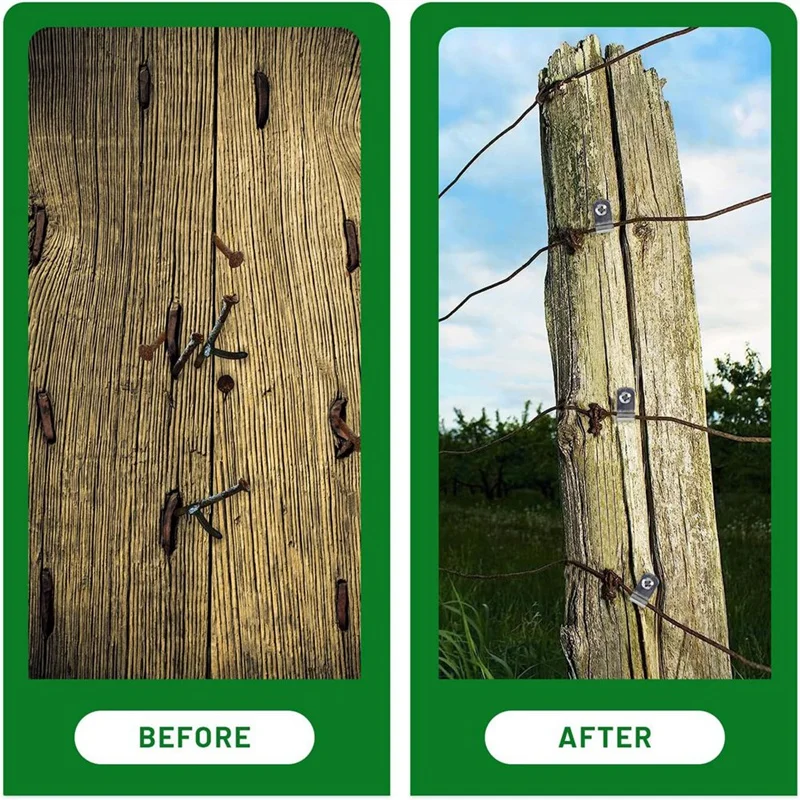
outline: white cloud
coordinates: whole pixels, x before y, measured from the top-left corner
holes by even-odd
[[[538,111],[534,110],[511,134],[500,140],[473,165],[461,180],[463,184],[469,183],[485,188],[497,188],[507,191],[521,188],[530,191],[534,178],[541,182],[541,166],[539,142]],[[497,113],[484,109],[478,111],[471,117],[446,126],[441,129],[439,139],[440,167],[440,183],[448,182],[458,171],[485,143],[519,116],[520,111],[532,102],[532,97],[524,100],[513,111]]]
[[[762,83],[747,89],[740,98],[730,106],[729,111],[738,135],[744,139],[753,139],[769,132],[770,128],[770,85]]]
[[[770,191],[770,153],[767,147],[757,148],[738,148],[691,150],[680,155],[688,215],[705,214]],[[763,248],[769,248],[771,201],[767,200],[710,220],[689,224],[693,253],[705,252],[713,248],[737,251],[751,249],[757,245]]]
[[[453,351],[473,350],[481,345],[481,340],[471,326],[454,323],[450,324],[440,326],[439,334],[440,346],[440,352],[444,354]]]
[[[771,342],[770,329],[771,311],[770,298],[771,290],[769,252],[767,248],[744,248],[719,251],[694,259],[695,282],[705,370],[710,373],[714,368],[714,359],[729,353],[735,358],[743,359],[746,344],[752,345],[766,367],[771,363]]]

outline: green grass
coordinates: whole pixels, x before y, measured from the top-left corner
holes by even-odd
[[[564,569],[558,566],[537,575],[503,580],[481,581],[443,574],[440,583],[440,677],[454,679],[472,678],[487,679],[510,678],[522,679],[567,677],[558,635],[564,614]],[[492,574],[530,569],[564,557],[561,509],[533,505],[533,495],[520,491],[503,500],[490,503],[475,498],[443,499],[440,505],[440,565],[469,573]],[[728,609],[730,646],[753,661],[770,664],[770,531],[768,499],[760,501],[718,500],[718,525]],[[764,678],[764,674],[733,661],[735,677]]]

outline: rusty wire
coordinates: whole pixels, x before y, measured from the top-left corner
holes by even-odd
[[[440,450],[439,455],[466,455],[474,453],[495,445],[512,437],[521,431],[532,426],[541,418],[555,411],[572,411],[585,416],[589,418],[589,434],[599,435],[600,431],[599,425],[601,420],[608,417],[614,417],[618,416],[618,411],[604,409],[596,403],[590,403],[588,408],[570,404],[558,404],[550,407],[540,412],[533,418],[507,434],[477,447],[465,450]],[[767,444],[771,443],[771,437],[759,436],[744,436],[731,433],[669,415],[652,415],[634,414],[635,419],[648,422],[669,422],[677,424],[715,436],[742,443],[758,443]]]
[[[490,290],[510,281],[531,264],[539,255],[560,246],[567,248],[569,252],[574,253],[581,245],[585,235],[593,233],[594,229],[568,229],[562,233],[548,245],[539,249],[525,262],[505,278],[483,287],[470,293],[465,297],[447,314],[439,318],[440,323],[447,320],[452,316],[474,296]],[[614,228],[645,222],[687,222],[706,221],[771,198],[771,191],[702,215],[637,217],[618,221],[613,223]]]
[[[468,170],[489,148],[523,121],[530,112],[547,101],[558,88],[601,69],[607,68],[611,65],[662,42],[687,34],[697,29],[697,27],[689,27],[651,40],[631,50],[621,54],[593,67],[581,71],[564,79],[559,80],[548,86],[542,88],[537,94],[534,102],[530,105],[509,125],[493,137],[472,156],[457,174],[438,195],[440,199],[453,187]]]
[[[440,567],[440,572],[471,580],[492,580],[531,576],[559,565],[571,566],[593,576],[601,581],[603,597],[610,602],[615,599],[617,589],[630,597],[634,591],[625,584],[620,576],[611,569],[599,570],[573,559],[565,558],[528,570],[508,573],[488,574],[471,574],[451,569]],[[725,653],[730,657],[754,669],[771,674],[771,667],[753,661],[724,645],[670,616],[649,602],[645,606],[662,619],[686,633]]]

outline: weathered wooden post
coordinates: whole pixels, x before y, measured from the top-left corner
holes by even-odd
[[[586,236],[574,252],[562,246],[550,250],[545,291],[546,313],[558,402],[586,407],[591,401],[613,409],[618,387],[636,387],[638,414],[671,415],[705,425],[705,405],[699,329],[686,223],[640,223]],[[707,434],[671,423],[605,420],[599,435],[589,435],[586,417],[568,411],[560,421],[558,435],[567,556],[600,568],[612,568],[631,586],[644,571],[654,571],[662,581],[654,602],[668,614],[727,645],[726,607],[715,518]],[[601,197],[610,200],[614,220],[643,216],[686,215],[673,121],[658,76],[635,55],[558,88],[544,104],[541,112],[542,154],[550,240],[566,230],[591,228],[593,203]],[[611,602],[602,598],[596,578],[567,569],[566,623],[562,629],[562,643],[572,676],[583,678],[731,678],[729,657],[619,598]],[[604,61],[597,37],[591,36],[574,48],[565,44],[552,55],[539,80],[544,87]],[[619,54],[623,48],[609,46],[605,58]]]

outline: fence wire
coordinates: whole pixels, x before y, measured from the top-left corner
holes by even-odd
[[[619,413],[615,410],[608,410],[595,403],[591,403],[586,408],[571,404],[558,404],[550,407],[540,412],[533,418],[507,434],[477,447],[465,450],[440,450],[439,455],[469,455],[483,450],[498,444],[511,438],[523,430],[531,427],[541,418],[556,411],[560,412],[571,411],[588,417],[590,421],[588,432],[593,435],[600,435],[600,423],[603,419],[616,417]],[[757,436],[744,436],[723,431],[710,426],[706,426],[676,417],[667,415],[655,415],[635,414],[634,419],[650,422],[669,422],[681,425],[715,436],[742,443],[771,443],[771,437]]]
[[[600,570],[572,559],[561,559],[530,570],[507,573],[491,574],[470,574],[446,568],[440,568],[441,572],[466,579],[479,580],[493,580],[530,576],[560,565],[573,567],[599,579],[603,586],[603,596],[609,603],[616,599],[617,590],[630,597],[634,591],[624,583],[619,575],[610,569]],[[645,606],[660,618],[689,635],[725,653],[730,657],[754,669],[771,675],[771,667],[753,661],[726,646],[670,616],[649,602]]]
[[[593,67],[579,72],[567,78],[555,82],[539,91],[533,103],[524,110],[515,121],[497,134],[478,150],[439,194],[439,200],[451,189],[480,157],[498,141],[515,128],[538,106],[547,101],[557,89],[562,87],[573,81],[586,76],[598,70],[607,68],[611,65],[662,42],[687,34],[697,29],[697,27],[689,27],[651,40],[631,50]]]
[[[440,323],[446,321],[464,306],[471,298],[507,283],[529,266],[543,253],[558,247],[565,247],[571,252],[578,252],[586,235],[594,233],[594,229],[570,229],[563,232],[549,244],[539,249],[526,261],[506,277],[472,292],[465,296],[450,312],[439,318]],[[667,223],[674,222],[694,222],[710,220],[771,198],[771,191],[702,215],[680,216],[658,216],[648,217],[642,216],[614,222],[612,226],[616,228],[638,223],[649,222]]]

